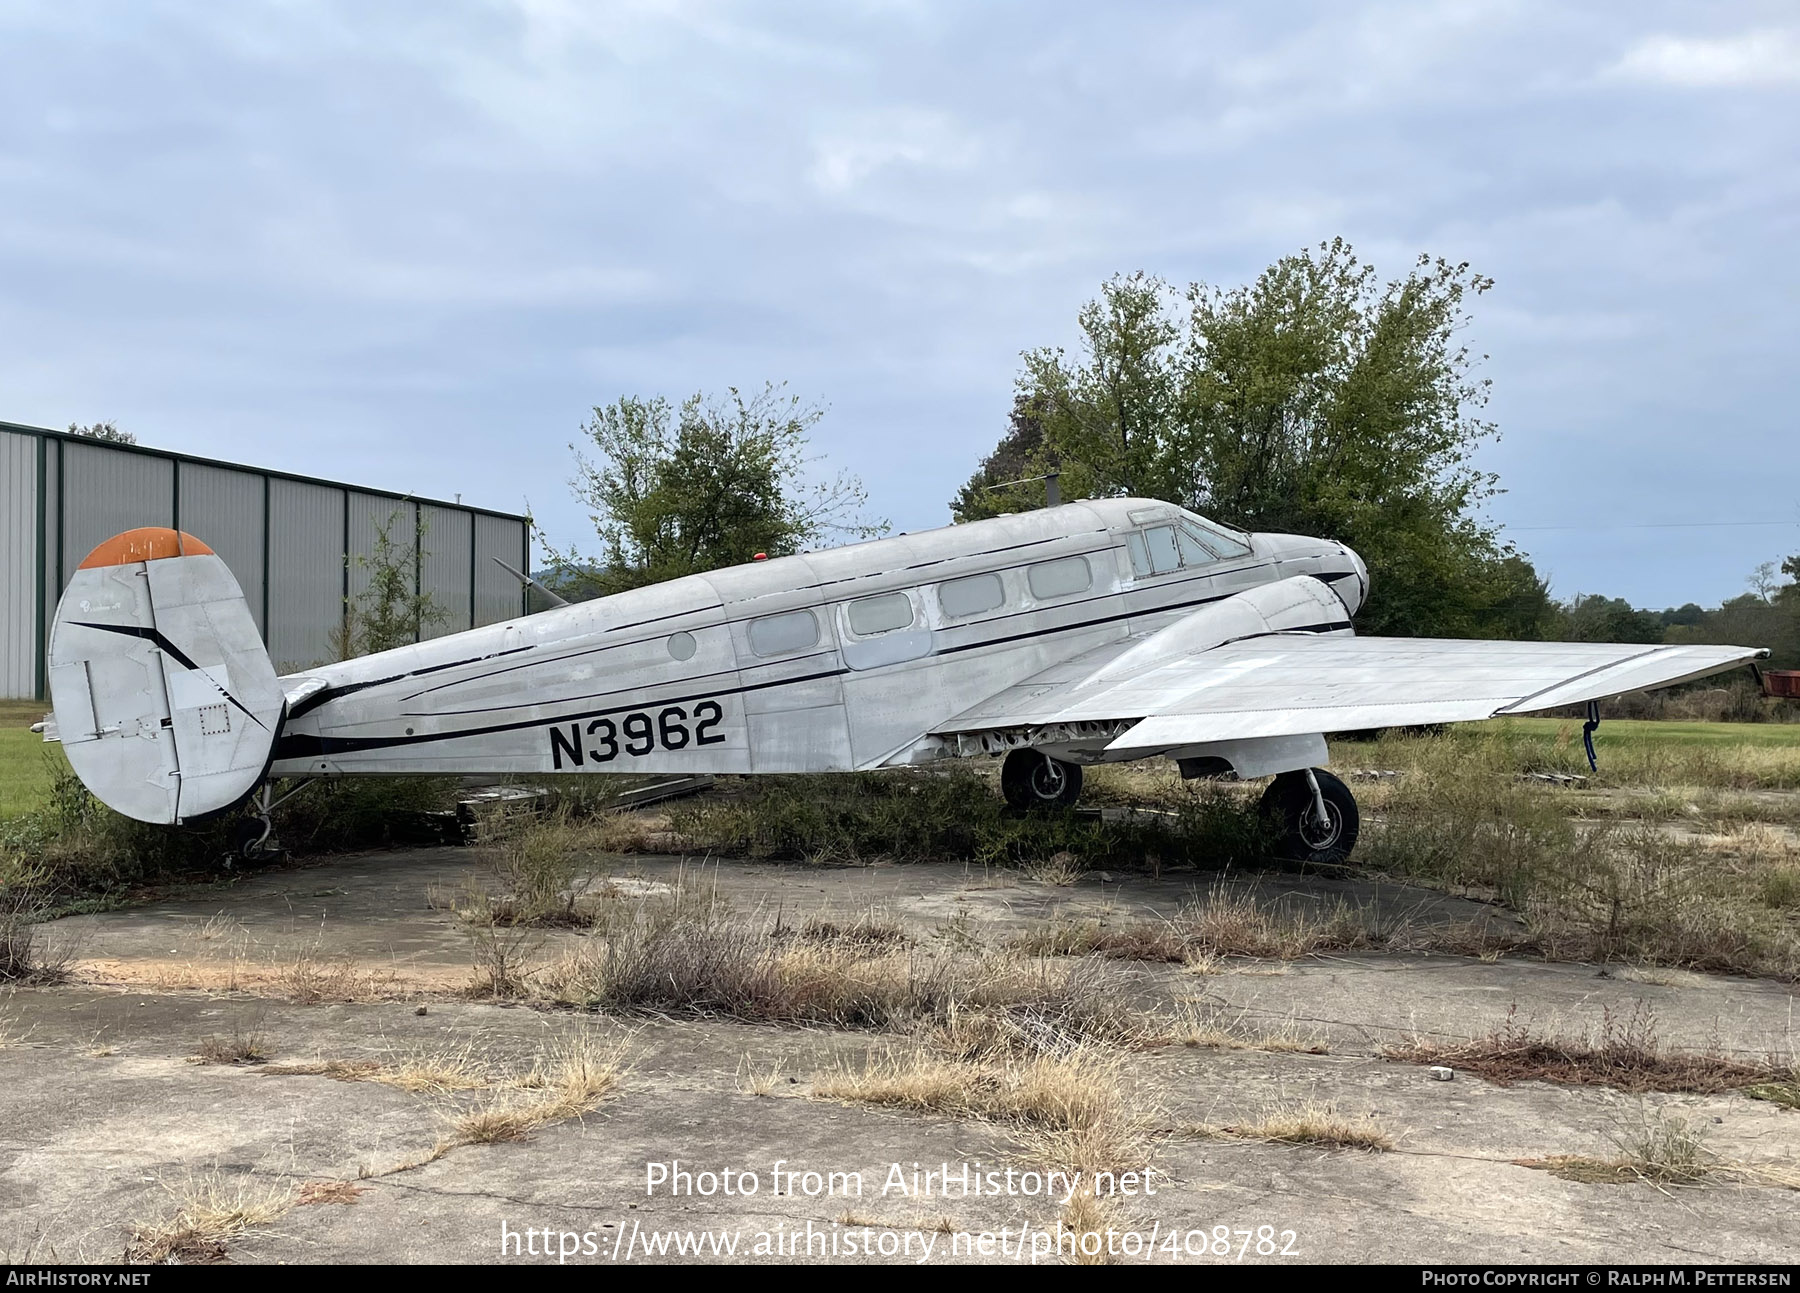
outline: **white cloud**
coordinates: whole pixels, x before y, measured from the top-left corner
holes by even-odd
[[[1800,33],[1784,29],[1766,29],[1717,38],[1658,35],[1639,40],[1612,69],[1618,75],[1630,79],[1687,87],[1746,87],[1800,83]]]
[[[1782,478],[1741,469],[1787,444],[1800,379],[1780,348],[1800,327],[1800,280],[1788,254],[1800,205],[1800,115],[1791,111],[1800,40],[1791,0],[1736,0],[1730,26],[1681,35],[1638,0],[1288,0],[1278,7],[1058,0],[843,0],[831,5],[690,0],[309,0],[161,0],[130,23],[98,0],[11,0],[0,22],[0,417],[57,424],[112,416],[159,444],[406,485],[506,506],[526,492],[561,541],[588,523],[563,490],[568,432],[596,399],[779,379],[831,406],[819,447],[877,487],[876,506],[904,530],[942,521],[944,499],[1002,430],[1021,349],[1073,340],[1075,310],[1110,273],[1143,268],[1177,282],[1242,283],[1278,255],[1342,232],[1387,276],[1424,249],[1471,261],[1500,285],[1476,304],[1471,343],[1492,354],[1508,520],[1586,510],[1719,511],[1777,505]],[[1728,594],[1764,552],[1599,565],[1574,541],[1550,554],[1558,577],[1656,604]],[[1666,95],[1659,85],[1739,85],[1730,95]],[[1722,451],[1695,456],[1696,425]]]
[[[962,171],[975,165],[980,151],[975,140],[944,113],[902,108],[864,115],[850,124],[826,132],[815,141],[810,177],[815,186],[828,193],[843,193],[853,190],[882,170],[895,165]]]

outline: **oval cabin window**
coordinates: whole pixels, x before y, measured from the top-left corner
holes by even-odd
[[[859,636],[867,637],[910,627],[913,620],[913,608],[909,597],[902,592],[859,599],[848,603],[849,628]]]
[[[954,618],[963,618],[998,608],[1005,600],[1004,586],[999,575],[990,573],[971,576],[945,582],[938,587],[939,602],[945,614]]]
[[[1087,591],[1091,585],[1091,571],[1086,557],[1077,556],[1031,565],[1027,570],[1028,585],[1034,599],[1045,600],[1068,596]]]
[[[780,656],[806,650],[816,645],[820,639],[817,619],[809,609],[785,614],[771,616],[753,621],[749,628],[749,642],[753,652],[762,657]]]

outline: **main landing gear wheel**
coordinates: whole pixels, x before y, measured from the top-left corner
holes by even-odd
[[[1080,766],[1051,758],[1035,750],[1022,749],[1009,752],[1002,765],[1001,784],[1005,800],[1012,808],[1021,809],[1073,806],[1079,796],[1082,784],[1082,770]]]
[[[1339,778],[1323,770],[1309,769],[1279,774],[1265,792],[1260,805],[1263,816],[1275,830],[1278,855],[1287,859],[1317,863],[1342,863],[1348,859],[1359,835],[1359,813],[1352,793]]]

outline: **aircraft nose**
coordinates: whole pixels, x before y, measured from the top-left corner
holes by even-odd
[[[1355,590],[1340,587],[1339,592],[1352,594],[1345,599],[1350,602],[1349,609],[1353,615],[1367,599],[1370,583],[1367,566],[1360,555],[1346,545],[1340,545],[1343,553],[1351,562],[1356,576]]]

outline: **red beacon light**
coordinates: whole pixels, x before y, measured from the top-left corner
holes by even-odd
[[[753,560],[758,562],[768,560],[766,552],[759,552],[753,555]]]

